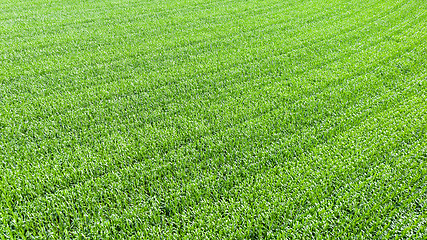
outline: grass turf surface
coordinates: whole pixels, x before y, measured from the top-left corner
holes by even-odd
[[[427,238],[427,81],[427,1],[343,0],[336,1],[254,0],[101,1],[51,0],[12,1],[0,0],[0,239],[91,238],[208,239],[345,238]]]

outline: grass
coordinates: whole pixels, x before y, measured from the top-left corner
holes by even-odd
[[[315,238],[355,239],[390,238],[427,239],[427,24],[427,2],[394,0],[326,0],[244,0],[110,1],[44,0],[16,1],[0,0],[0,238],[5,239],[307,239]]]

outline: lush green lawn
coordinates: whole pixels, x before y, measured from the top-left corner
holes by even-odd
[[[423,0],[161,0],[148,1],[126,0],[0,0],[0,239],[86,238],[91,239],[127,238],[168,239],[229,239],[392,238],[427,239],[427,2]]]

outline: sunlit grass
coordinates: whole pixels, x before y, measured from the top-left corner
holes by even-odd
[[[338,1],[219,0],[163,1],[49,1],[45,0],[15,1],[0,0],[0,236],[4,239],[88,238],[93,239],[125,238],[170,239],[246,239],[395,238],[422,239],[427,237],[427,131],[427,35],[427,3],[423,1],[346,0]]]

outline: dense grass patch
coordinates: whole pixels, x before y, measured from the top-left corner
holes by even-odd
[[[5,239],[87,239],[131,238],[164,239],[227,239],[394,238],[427,239],[427,1],[375,0],[304,1],[286,0],[201,0],[149,1],[123,0],[113,1],[41,0],[19,1],[0,0],[0,238]]]

